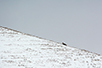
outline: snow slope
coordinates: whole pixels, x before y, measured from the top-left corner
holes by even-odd
[[[67,46],[65,46],[61,44],[51,41],[47,40],[34,36],[28,34],[22,33],[18,31],[13,30],[5,27],[0,26],[0,68],[102,68],[102,56],[98,55],[99,54],[92,53],[88,51]]]

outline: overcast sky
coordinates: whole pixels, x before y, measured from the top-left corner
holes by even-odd
[[[70,46],[79,48],[88,50],[102,55],[102,0],[0,0],[0,24],[1,26],[5,26],[19,31],[37,36],[58,42],[64,42],[68,44]]]

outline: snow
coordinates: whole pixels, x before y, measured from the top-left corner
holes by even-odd
[[[102,56],[99,55],[88,51],[72,47],[62,45],[62,44],[48,40],[44,39],[34,36],[27,34],[14,30],[4,27],[0,26],[0,68],[102,68]]]

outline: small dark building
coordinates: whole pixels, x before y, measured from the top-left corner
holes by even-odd
[[[68,45],[63,42],[62,43],[62,44],[66,46]]]

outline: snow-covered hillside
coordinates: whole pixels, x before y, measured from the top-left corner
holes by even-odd
[[[34,36],[28,34],[22,33],[18,31],[13,30],[5,27],[0,26],[0,68],[102,68],[102,56],[98,55],[99,54],[92,53],[88,51],[75,48],[67,46],[62,45],[62,44],[47,40]]]

